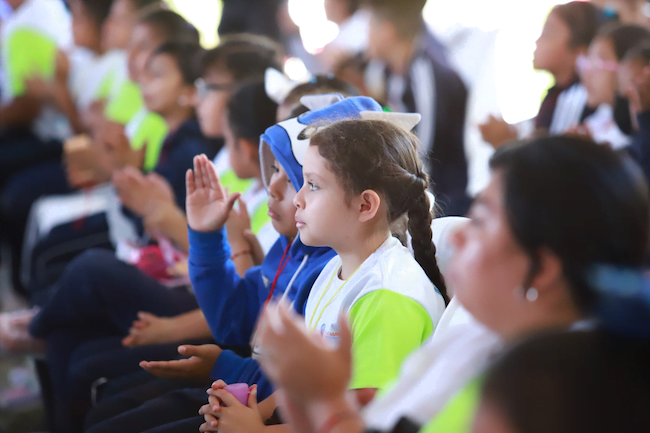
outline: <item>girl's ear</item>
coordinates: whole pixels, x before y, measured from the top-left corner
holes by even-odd
[[[357,202],[360,222],[366,222],[374,218],[377,214],[381,205],[381,198],[375,191],[371,190],[364,190],[358,197]]]

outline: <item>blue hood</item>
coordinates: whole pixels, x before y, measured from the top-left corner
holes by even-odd
[[[301,189],[304,182],[302,167],[306,151],[309,145],[310,139],[301,137],[301,133],[310,126],[323,127],[340,120],[361,119],[360,113],[370,111],[382,112],[382,108],[374,99],[367,97],[353,97],[345,99],[339,94],[305,96],[301,100],[305,106],[313,110],[298,117],[281,122],[267,129],[261,137],[260,158],[264,182],[267,186],[271,176],[270,166],[273,162],[273,158],[277,159],[287,173],[290,180],[297,190]],[[330,102],[339,100],[332,104]]]

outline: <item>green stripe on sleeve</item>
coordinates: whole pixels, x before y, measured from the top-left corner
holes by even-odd
[[[57,46],[55,41],[39,32],[25,27],[11,32],[4,44],[3,48],[8,54],[5,69],[13,97],[22,96],[26,90],[26,80],[33,76],[38,76],[49,81],[54,78],[56,64]]]
[[[142,98],[141,90],[137,84],[131,81],[127,80],[121,86],[115,97],[108,101],[104,113],[105,117],[109,120],[124,125],[128,123],[134,115],[144,107],[144,102]]]
[[[425,427],[421,431],[421,433],[471,433],[473,421],[480,398],[481,380],[475,380],[457,393],[436,417]]]
[[[353,370],[350,389],[376,388],[380,390],[389,385],[398,375],[401,363],[433,333],[433,325],[430,316],[419,303],[408,297],[386,289],[381,289],[365,295],[350,309],[349,319],[352,326],[353,344]]]

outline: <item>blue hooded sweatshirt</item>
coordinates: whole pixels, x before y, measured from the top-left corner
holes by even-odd
[[[239,277],[231,258],[231,252],[224,230],[208,233],[197,232],[189,229],[189,271],[196,297],[216,341],[224,345],[238,345],[249,344],[259,315],[267,298],[289,241],[285,236],[281,236],[268,253],[262,265],[250,269],[243,278]],[[294,187],[299,190],[304,183],[302,165],[310,139],[300,139],[300,133],[311,124],[320,126],[337,120],[359,118],[362,111],[382,111],[381,106],[371,99],[363,97],[344,99],[339,95],[319,95],[305,99],[309,108],[315,108],[320,104],[326,108],[306,113],[298,118],[290,119],[269,128],[261,138],[260,157],[264,181],[267,186],[272,173],[270,168],[275,158],[282,165]],[[289,248],[287,264],[279,274],[273,297],[277,300],[289,288],[285,297],[299,314],[303,314],[306,302],[313,284],[324,267],[337,254],[329,248],[319,248],[304,246],[298,237]],[[272,385],[264,377],[256,360],[240,357],[231,351],[223,351],[212,369],[211,377],[216,380],[221,379],[228,383],[258,384],[258,397],[261,401],[273,393]]]

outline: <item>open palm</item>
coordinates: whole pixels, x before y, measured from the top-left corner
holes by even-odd
[[[186,203],[186,209],[189,227],[193,230],[201,232],[209,232],[221,230],[226,222],[235,202],[241,194],[227,194],[222,185],[211,161],[204,155],[194,157],[194,171],[188,170],[186,177],[187,196]]]

